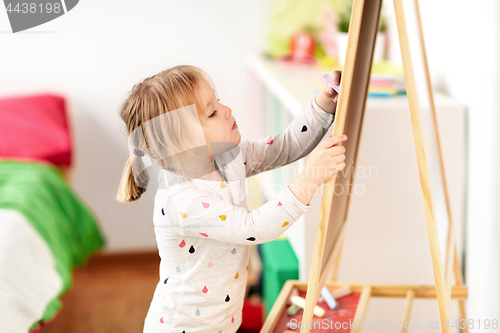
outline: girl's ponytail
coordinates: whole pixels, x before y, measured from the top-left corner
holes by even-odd
[[[118,190],[116,197],[116,200],[120,202],[132,202],[138,200],[145,191],[149,180],[148,172],[144,168],[142,158],[132,155],[127,161],[124,170],[123,170]],[[133,170],[145,170],[135,177]]]

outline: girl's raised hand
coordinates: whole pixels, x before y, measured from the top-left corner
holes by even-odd
[[[321,91],[324,95],[325,97],[329,99],[333,99],[333,102],[337,103],[338,99],[338,93],[323,80],[322,81],[322,87]],[[335,85],[340,85],[342,71],[334,71],[330,73],[330,74]]]

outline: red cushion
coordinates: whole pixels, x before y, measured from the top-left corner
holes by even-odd
[[[37,95],[0,99],[0,158],[6,158],[37,160],[49,162],[59,166],[70,166],[72,153],[71,136],[66,115],[65,98],[50,94]]]

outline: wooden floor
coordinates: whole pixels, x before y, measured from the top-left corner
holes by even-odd
[[[85,267],[75,269],[73,287],[70,292],[62,297],[63,306],[55,320],[42,328],[40,333],[139,333],[143,332],[143,324],[159,277],[158,273],[160,260],[157,252],[142,254],[95,256],[91,258]]]

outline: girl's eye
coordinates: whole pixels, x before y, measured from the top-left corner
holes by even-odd
[[[208,117],[210,118],[214,116],[215,116],[215,115],[217,111],[218,110],[214,110],[214,112]],[[217,101],[220,101],[220,98],[217,98]]]

